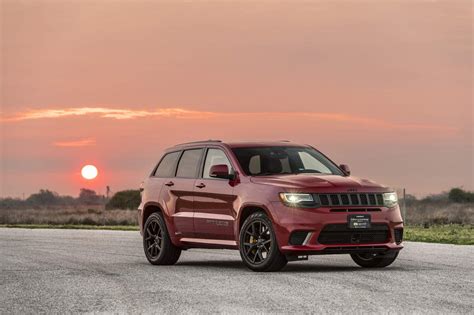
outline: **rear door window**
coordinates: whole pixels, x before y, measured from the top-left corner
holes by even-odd
[[[177,160],[178,159],[181,152],[177,151],[179,152],[174,152],[166,154],[162,159],[155,171],[154,176],[159,177],[174,177],[174,173]]]
[[[200,167],[200,163],[203,149],[192,149],[190,150],[185,150],[179,162],[178,167],[176,174],[176,177],[189,178],[196,178]]]

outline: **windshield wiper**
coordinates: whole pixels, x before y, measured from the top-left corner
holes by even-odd
[[[295,174],[293,173],[288,172],[278,173],[267,172],[265,173],[261,173],[253,175],[254,176],[263,176],[278,175],[282,175]]]
[[[320,171],[312,169],[305,169],[307,170],[302,170],[295,172],[295,174],[308,173],[321,173]]]

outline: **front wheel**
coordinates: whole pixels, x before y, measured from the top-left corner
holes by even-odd
[[[363,254],[351,254],[351,257],[355,263],[362,267],[367,268],[382,268],[388,266],[393,263],[396,259],[398,255],[398,251],[394,251],[396,252],[392,252],[381,254],[373,254],[369,253]]]
[[[264,212],[258,212],[249,216],[245,221],[240,232],[240,254],[245,265],[250,269],[254,271],[277,271],[283,268],[287,263],[287,259],[279,250],[271,220],[270,220]]]
[[[163,217],[158,213],[153,213],[147,219],[144,227],[143,236],[143,244],[146,257],[151,264],[156,265],[174,265],[178,260],[181,253],[181,249],[172,244]]]

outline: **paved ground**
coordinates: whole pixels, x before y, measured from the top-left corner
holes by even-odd
[[[178,264],[174,266],[151,266],[142,253],[141,240],[137,232],[65,230],[0,229],[0,314],[21,313],[107,312],[212,313],[296,313],[337,312],[376,313],[387,312],[404,313],[408,312],[451,313],[474,313],[474,246],[463,246],[417,243],[407,243],[399,258],[391,267],[381,270],[368,270],[357,267],[348,255],[312,256],[309,261],[291,263],[280,273],[253,273],[242,265],[238,252],[221,250],[191,250],[183,253]]]

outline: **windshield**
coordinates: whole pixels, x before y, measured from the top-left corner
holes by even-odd
[[[234,148],[233,151],[237,158],[242,168],[247,175],[256,176],[261,176],[279,174],[292,174],[309,173],[326,174],[343,175],[342,171],[322,154],[316,150],[308,147],[254,147],[252,148]]]

